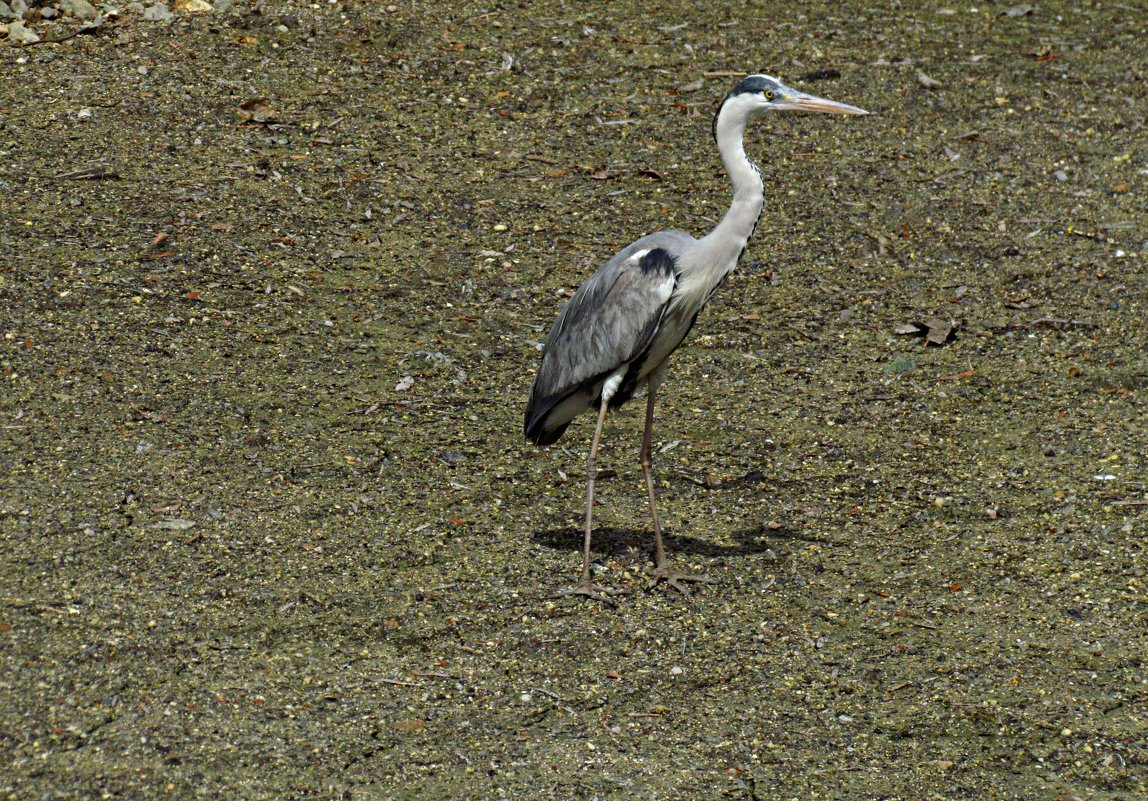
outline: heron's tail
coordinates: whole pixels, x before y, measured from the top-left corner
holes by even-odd
[[[541,403],[533,393],[524,415],[524,434],[526,439],[538,446],[548,446],[559,440],[569,425],[569,421],[552,428],[547,428],[546,423],[551,412],[554,408],[554,403]]]

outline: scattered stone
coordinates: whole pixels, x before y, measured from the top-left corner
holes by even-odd
[[[147,528],[163,530],[182,531],[195,527],[196,523],[189,519],[174,519],[162,520],[148,525]]]
[[[142,17],[147,20],[161,22],[169,22],[173,20],[174,15],[165,3],[160,2],[148,8],[143,12]]]
[[[45,6],[40,9],[40,16],[46,20],[52,20],[59,16],[59,11],[55,8],[51,6]]]
[[[29,10],[29,7],[25,1],[26,0],[10,0],[9,3],[11,13],[13,18],[19,20],[23,19]]]
[[[233,9],[233,4],[232,0],[216,0],[214,7],[214,12],[218,14],[223,14],[230,13]]]
[[[85,20],[95,20],[99,15],[98,10],[87,0],[58,0],[57,5],[59,9],[76,17]]]
[[[928,75],[921,70],[916,70],[916,77],[919,83],[923,88],[933,89],[941,87],[942,83]]]
[[[1031,15],[1035,10],[1034,6],[1027,4],[1019,4],[1010,7],[1000,12],[999,15],[1013,18]]]
[[[8,4],[2,0],[0,0],[0,19],[14,19],[18,18],[18,15],[14,13]]]
[[[34,43],[40,41],[40,37],[33,31],[27,28],[21,20],[16,20],[8,24],[8,39],[11,45],[25,45]]]
[[[209,13],[214,11],[212,4],[203,0],[175,0],[174,7],[177,12],[184,13]]]

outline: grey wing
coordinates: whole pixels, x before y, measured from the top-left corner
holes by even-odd
[[[677,281],[675,259],[683,244],[682,238],[693,238],[679,232],[664,232],[643,238],[620,252],[583,284],[562,311],[551,330],[525,416],[526,438],[543,445],[556,441],[574,416],[595,404],[606,377],[643,354],[652,341]]]

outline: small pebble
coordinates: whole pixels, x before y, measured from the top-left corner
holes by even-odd
[[[151,21],[168,22],[174,18],[174,14],[170,10],[165,3],[158,3],[144,10],[142,15],[143,19]]]
[[[95,20],[99,15],[99,11],[87,0],[58,0],[57,4],[60,9],[80,19],[87,20]]]
[[[39,35],[26,27],[22,21],[16,20],[8,24],[8,40],[11,44],[20,45],[31,44],[40,41]]]

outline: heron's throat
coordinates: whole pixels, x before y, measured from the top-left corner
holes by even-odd
[[[747,121],[746,115],[734,112],[731,108],[730,112],[719,115],[715,128],[715,134],[722,161],[731,181],[733,192],[733,199],[730,207],[723,219],[707,238],[717,247],[720,242],[730,252],[721,254],[729,263],[726,272],[734,267],[755,229],[764,204],[764,187],[760,171],[749,159],[744,149],[743,139]]]

